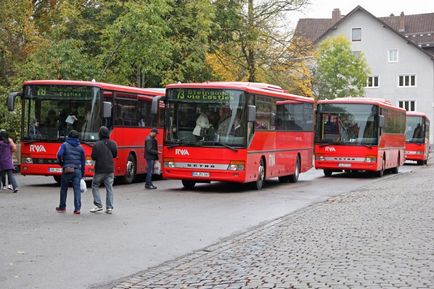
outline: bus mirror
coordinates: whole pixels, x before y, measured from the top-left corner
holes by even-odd
[[[103,104],[103,118],[110,118],[112,115],[112,104],[113,103],[104,101]]]
[[[20,92],[13,92],[8,95],[7,103],[7,107],[9,111],[14,111],[15,105],[15,100],[17,96],[22,96],[22,93]]]
[[[247,121],[250,122],[255,122],[256,120],[256,106],[252,105],[248,105],[247,108]]]
[[[152,99],[151,112],[151,114],[156,115],[158,114],[159,105],[160,101],[165,97],[163,96],[157,96]]]
[[[382,128],[383,128],[385,123],[385,119],[383,115],[380,115],[379,118],[379,127]]]

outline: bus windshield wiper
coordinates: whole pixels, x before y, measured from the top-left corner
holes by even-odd
[[[238,149],[231,146],[223,142],[215,141],[199,141],[202,143],[213,144],[220,145],[224,147],[228,148],[234,151],[238,151]]]
[[[180,139],[172,140],[175,142],[173,143],[168,144],[168,147],[171,148],[178,146],[185,145],[196,145],[190,142],[186,142],[187,138],[182,138],[184,139]]]

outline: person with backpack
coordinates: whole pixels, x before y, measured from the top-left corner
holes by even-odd
[[[13,192],[15,193],[19,192],[17,183],[15,179],[14,172],[15,169],[12,158],[12,155],[17,149],[16,145],[5,130],[1,130],[0,133],[0,169],[1,175],[7,175],[10,183],[12,187]],[[1,181],[5,183],[5,179]]]
[[[80,180],[84,177],[85,169],[85,153],[83,148],[80,144],[78,131],[71,129],[65,142],[60,147],[57,153],[57,159],[62,168],[60,195],[60,201],[59,206],[55,208],[57,212],[65,212],[68,186],[70,182],[72,182],[74,194],[74,214],[80,214],[81,204],[81,195]]]
[[[109,129],[103,125],[99,131],[99,140],[93,147],[91,157],[95,162],[94,169],[95,169],[92,184],[92,191],[95,207],[90,210],[91,214],[103,211],[103,206],[99,192],[99,187],[102,182],[106,189],[106,214],[112,214],[113,208],[113,192],[114,170],[114,163],[113,159],[117,157],[117,146],[115,142],[109,139]]]

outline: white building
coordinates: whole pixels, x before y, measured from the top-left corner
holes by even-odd
[[[316,44],[326,38],[344,34],[352,43],[352,49],[355,53],[362,51],[371,70],[371,75],[368,79],[365,93],[365,97],[378,97],[387,99],[396,105],[411,111],[425,112],[432,121],[434,114],[434,13],[411,15],[402,14],[398,16],[391,15],[387,17],[376,17],[360,6],[358,6],[346,15],[342,16],[339,9],[334,9],[330,19],[300,19],[296,28],[296,35],[302,36]],[[430,138],[433,144],[433,126],[431,126]]]

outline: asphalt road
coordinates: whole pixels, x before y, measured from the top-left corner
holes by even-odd
[[[0,288],[10,289],[21,288],[85,288],[110,282],[184,255],[300,209],[342,193],[358,189],[372,182],[381,182],[381,180],[360,175],[353,176],[342,174],[327,178],[323,177],[322,171],[311,170],[301,175],[297,184],[281,184],[276,180],[269,181],[262,191],[254,191],[230,184],[217,183],[198,185],[194,191],[184,191],[179,181],[163,180],[154,182],[158,190],[144,190],[144,183],[114,186],[115,198],[113,215],[88,213],[92,203],[91,191],[85,192],[82,201],[82,214],[78,216],[72,213],[73,207],[72,188],[69,193],[67,202],[68,208],[65,214],[56,213],[55,208],[58,204],[59,189],[49,177],[17,177],[22,191],[15,195],[8,190],[0,191]],[[414,170],[415,166],[405,166],[400,169],[401,174]]]

